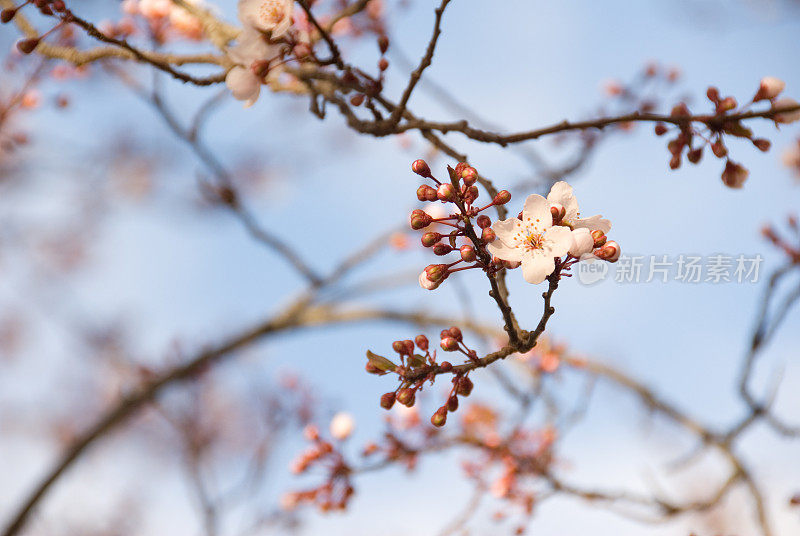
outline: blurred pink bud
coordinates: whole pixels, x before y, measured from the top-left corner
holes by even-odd
[[[785,82],[775,77],[765,77],[761,80],[759,88],[752,101],[771,100],[778,96],[785,88]]]
[[[338,412],[332,419],[330,425],[330,432],[332,437],[341,441],[346,439],[351,435],[355,428],[355,420],[349,413],[343,412]]]

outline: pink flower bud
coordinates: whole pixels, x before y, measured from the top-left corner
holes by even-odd
[[[493,204],[498,205],[503,205],[507,203],[511,200],[511,193],[506,190],[502,190],[495,196],[493,200]]]
[[[785,88],[785,82],[775,77],[765,77],[761,79],[760,85],[753,99],[754,102],[762,100],[771,100],[778,96]]]
[[[753,143],[760,151],[765,152],[769,151],[771,144],[769,140],[761,138],[756,139],[752,140]]]
[[[425,268],[424,272],[429,280],[436,282],[443,280],[447,277],[447,266],[443,264],[431,264]]]
[[[657,123],[654,129],[655,133],[657,136],[661,136],[665,134],[668,130],[666,126],[662,123]]]
[[[449,397],[447,403],[447,408],[449,412],[456,412],[459,406],[459,402],[457,396],[453,396]]]
[[[496,238],[496,235],[494,231],[489,227],[483,229],[482,233],[481,238],[485,243],[489,243],[493,242]]]
[[[440,286],[441,281],[431,281],[428,276],[425,270],[419,275],[419,283],[422,288],[428,290],[434,290]]]
[[[717,158],[724,158],[727,154],[727,149],[722,140],[719,139],[713,143],[711,147],[714,154]]]
[[[591,252],[594,248],[594,239],[589,229],[583,228],[579,228],[571,232],[572,244],[569,250],[569,254],[574,257],[579,258],[584,254]]]
[[[458,342],[463,340],[463,335],[459,327],[453,326],[448,331],[451,337],[455,338]]]
[[[451,363],[447,361],[444,361],[440,363],[439,367],[440,371],[446,373],[451,371],[453,367]]]
[[[399,403],[408,407],[412,407],[415,402],[415,391],[410,388],[402,388],[398,393],[396,399]]]
[[[433,251],[435,255],[440,256],[446,255],[454,250],[449,244],[438,243],[433,246]]]
[[[422,229],[428,226],[432,222],[433,218],[428,214],[420,209],[416,209],[411,213],[410,218],[410,224],[413,230],[417,230]]]
[[[417,174],[423,177],[428,178],[432,177],[430,168],[429,167],[425,160],[419,159],[412,162],[412,171]]]
[[[457,394],[464,396],[469,396],[473,389],[474,385],[472,381],[467,377],[458,378],[456,390]]]
[[[382,395],[380,400],[380,404],[382,408],[388,410],[392,408],[395,402],[396,396],[394,392],[389,392]]]
[[[477,170],[469,165],[463,169],[460,175],[466,186],[470,186],[474,185],[477,180],[478,176]]]
[[[402,342],[405,348],[405,354],[408,355],[413,355],[415,347],[414,341],[410,340],[404,340]]]
[[[429,342],[428,338],[424,335],[421,334],[416,337],[415,340],[416,345],[423,351],[427,351],[429,347]]]
[[[599,249],[595,251],[595,256],[603,260],[610,262],[616,262],[619,258],[621,254],[621,249],[618,244],[614,241],[608,241],[604,246]]]
[[[436,411],[431,418],[431,423],[437,427],[441,427],[445,425],[447,418],[447,408],[443,406]]]
[[[738,103],[734,97],[727,97],[722,99],[717,106],[717,112],[722,113],[733,110],[737,107]]]
[[[598,230],[594,230],[591,234],[594,241],[594,247],[601,247],[606,243],[607,239],[606,235],[602,231]]]
[[[428,232],[423,235],[421,239],[422,245],[425,247],[433,247],[442,237],[441,233],[433,232]]]
[[[440,344],[441,348],[445,351],[455,351],[459,349],[458,341],[454,338],[450,336],[442,338]]]
[[[434,197],[434,201],[436,194],[436,190],[428,185],[421,185],[416,192],[417,197],[419,201],[428,201],[431,194],[431,192]]]
[[[718,88],[712,86],[707,89],[707,94],[706,92],[707,97],[712,103],[716,104],[720,101],[719,97],[720,97]]]
[[[491,220],[488,216],[484,215],[479,215],[476,221],[476,222],[479,228],[484,229],[490,226],[491,224]]]
[[[466,262],[471,262],[475,261],[476,257],[476,253],[474,247],[470,245],[465,245],[460,248],[460,252],[462,260]]]
[[[724,184],[730,188],[737,189],[742,188],[749,175],[749,171],[742,166],[729,160],[728,160],[721,177]]]
[[[451,201],[455,199],[455,190],[452,185],[448,183],[444,183],[439,186],[437,190],[437,196],[439,200],[444,201]]]

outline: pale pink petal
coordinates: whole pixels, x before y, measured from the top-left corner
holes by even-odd
[[[559,181],[553,185],[547,197],[547,201],[551,204],[561,204],[565,209],[566,213],[565,220],[570,221],[576,219],[579,213],[579,207],[571,186],[564,181]]]
[[[588,218],[577,219],[571,222],[574,228],[584,228],[591,231],[595,230],[599,230],[607,234],[611,228],[611,223],[608,219],[603,219],[599,214]]]
[[[546,199],[540,195],[532,194],[526,199],[523,211],[523,217],[522,224],[531,231],[540,233],[544,230],[552,226],[552,215],[550,211],[550,205]]]
[[[554,257],[542,252],[538,252],[534,254],[525,255],[522,260],[522,270],[525,281],[532,284],[538,284],[542,282],[554,271],[555,267]]]

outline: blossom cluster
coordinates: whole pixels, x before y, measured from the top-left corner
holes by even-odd
[[[736,189],[741,188],[749,177],[749,172],[744,166],[731,160],[726,142],[726,136],[749,140],[760,151],[765,152],[770,149],[771,144],[768,139],[755,137],[753,131],[742,124],[742,117],[755,103],[768,102],[771,110],[776,110],[771,119],[776,126],[800,120],[800,110],[781,112],[780,110],[797,106],[797,102],[790,98],[778,98],[785,88],[785,84],[782,80],[772,77],[766,77],[761,80],[759,87],[750,101],[741,107],[733,96],[721,96],[719,89],[715,87],[709,87],[706,93],[708,99],[714,106],[713,114],[703,122],[703,127],[698,128],[690,121],[681,121],[693,116],[685,102],[674,106],[670,115],[676,122],[671,128],[660,122],[655,125],[655,134],[661,136],[675,130],[677,134],[668,142],[668,149],[671,155],[670,168],[675,169],[680,167],[684,154],[690,163],[697,164],[702,159],[705,147],[710,147],[712,154],[719,159],[725,159],[725,166],[720,177],[726,186]]]
[[[416,209],[410,215],[410,228],[423,231],[422,245],[431,249],[435,255],[444,256],[457,251],[458,257],[454,262],[428,265],[419,276],[419,283],[425,289],[434,290],[454,272],[475,268],[479,268],[492,275],[503,269],[513,269],[521,267],[524,279],[531,284],[541,283],[558,269],[559,273],[566,271],[576,262],[590,257],[615,262],[622,251],[617,243],[606,238],[612,224],[600,216],[582,218],[571,186],[562,181],[556,183],[546,198],[535,193],[527,197],[523,210],[515,217],[493,223],[490,217],[481,213],[491,207],[506,204],[512,199],[510,193],[504,190],[497,193],[489,204],[482,206],[474,204],[479,196],[477,170],[464,162],[453,168],[448,167],[450,182],[440,181],[433,176],[429,167],[423,160],[416,160],[411,169],[419,175],[432,180],[436,187],[424,183],[416,190],[419,201],[439,202],[456,207],[451,214],[436,218],[424,210]],[[448,226],[454,229],[446,234],[430,229],[432,224]],[[480,229],[480,237],[471,221]]]

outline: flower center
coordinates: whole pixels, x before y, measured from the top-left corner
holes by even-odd
[[[262,3],[261,12],[262,19],[266,21],[268,24],[277,25],[284,19],[285,11],[281,5],[273,0],[269,0],[263,4]]]
[[[544,241],[544,237],[542,234],[534,232],[529,232],[526,237],[524,241],[524,246],[528,249],[538,250],[543,249]]]

